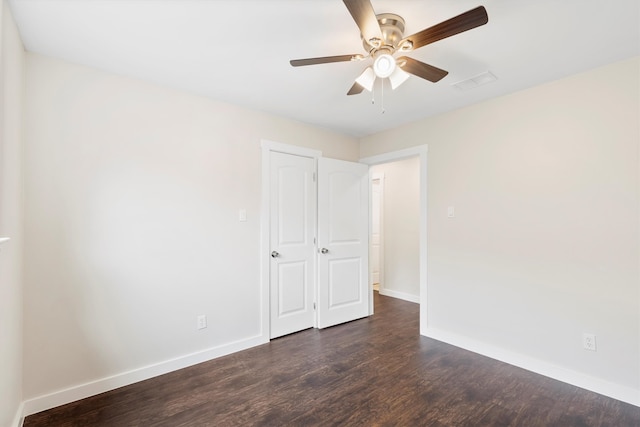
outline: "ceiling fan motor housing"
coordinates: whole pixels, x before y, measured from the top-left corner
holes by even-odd
[[[403,38],[405,27],[405,21],[401,16],[389,13],[375,15],[379,24],[383,39],[378,46],[374,45],[368,40],[367,40],[361,35],[364,49],[375,57],[378,52],[392,54],[398,46],[398,44]]]

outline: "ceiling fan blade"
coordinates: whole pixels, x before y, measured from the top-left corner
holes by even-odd
[[[407,42],[411,42],[412,48],[414,50],[423,46],[483,25],[488,22],[488,16],[486,10],[482,5],[476,8],[414,34],[404,38],[398,45],[401,46]]]
[[[404,56],[397,59],[397,61],[402,70],[432,82],[437,82],[446,76],[448,72],[409,57]]]
[[[290,60],[290,64],[294,67],[312,65],[328,63],[341,62],[347,62],[356,59],[362,55],[352,54],[354,55],[341,55],[337,56],[323,57],[303,59]]]
[[[379,44],[382,40],[382,33],[374,10],[370,0],[343,0],[343,1],[353,18],[361,32],[365,40],[369,41],[373,39],[377,39]]]
[[[355,82],[348,92],[347,95],[353,95],[360,94],[364,89],[364,87],[359,84],[360,83]]]

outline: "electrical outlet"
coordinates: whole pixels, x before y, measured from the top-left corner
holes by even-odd
[[[206,315],[199,315],[197,318],[197,329],[203,329],[207,327],[207,320]]]
[[[596,351],[596,336],[593,334],[587,333],[583,333],[583,348],[587,350],[594,351]]]

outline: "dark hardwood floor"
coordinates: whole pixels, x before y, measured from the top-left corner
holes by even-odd
[[[418,305],[376,294],[376,315],[325,330],[307,330],[275,340],[267,344],[115,390],[27,417],[24,426],[403,426],[640,426],[640,408],[568,385],[419,335],[418,330]]]

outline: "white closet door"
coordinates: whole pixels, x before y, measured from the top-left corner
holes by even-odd
[[[325,158],[319,158],[318,163],[318,327],[323,328],[364,317],[369,315],[369,300],[371,289],[368,283],[368,236],[369,232],[368,197],[368,165]]]
[[[316,252],[314,243],[316,211],[316,184],[314,180],[315,162],[313,158],[275,152],[271,152],[270,157],[270,296],[270,337],[274,338],[312,327],[315,323],[314,301]]]

